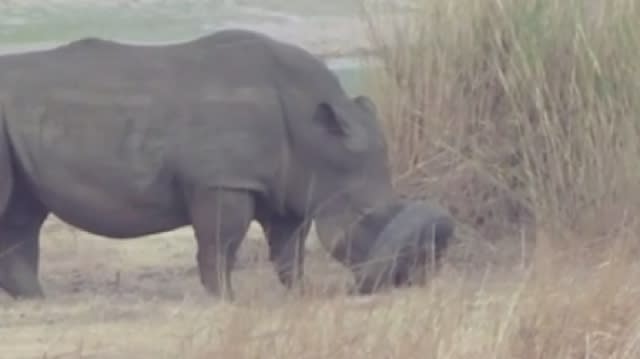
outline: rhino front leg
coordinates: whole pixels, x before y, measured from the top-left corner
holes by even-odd
[[[269,247],[269,256],[281,283],[290,290],[297,285],[302,292],[304,288],[303,283],[304,267],[305,241],[310,229],[310,222],[298,217],[292,216],[281,216],[273,215],[267,218],[258,218],[264,230]]]
[[[237,251],[245,236],[254,214],[254,202],[253,197],[249,192],[219,189],[195,191],[189,196],[189,209],[198,247],[196,256],[202,284],[209,293],[222,296],[224,299],[233,300],[233,293],[230,274],[233,268]]]

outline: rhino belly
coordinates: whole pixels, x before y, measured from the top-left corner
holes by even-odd
[[[84,181],[78,178],[72,178],[64,182],[59,181],[49,177],[48,181],[37,183],[37,195],[51,212],[62,220],[78,228],[97,235],[115,238],[128,238],[146,235],[171,230],[189,223],[185,212],[174,197],[169,188],[158,186],[147,188],[145,192],[138,192],[125,182],[119,184],[109,185],[97,182]]]
[[[74,149],[70,147],[58,148],[51,147],[46,151],[39,151],[28,141],[24,141],[25,145],[20,147],[21,165],[24,174],[37,196],[50,211],[61,219],[76,227],[95,234],[109,237],[122,238],[134,237],[163,231],[175,228],[186,223],[186,216],[182,207],[182,199],[173,181],[173,174],[164,169],[161,159],[144,155],[114,156],[113,152],[84,148]]]
[[[125,238],[149,234],[175,228],[186,222],[167,162],[169,153],[175,144],[170,141],[166,126],[151,96],[105,93],[88,90],[84,93],[67,91],[47,92],[47,96],[33,98],[23,95],[6,107],[9,128],[18,166],[38,197],[49,210],[61,219],[83,230],[108,237]]]

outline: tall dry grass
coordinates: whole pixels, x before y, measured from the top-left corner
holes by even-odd
[[[639,141],[640,39],[639,35],[640,4],[633,0],[479,0],[448,2],[429,0],[417,0],[415,10],[406,18],[384,19],[370,13],[366,16],[373,42],[381,47],[384,70],[373,74],[383,117],[386,121],[400,186],[415,192],[430,188],[429,180],[448,184],[438,191],[465,192],[464,198],[449,198],[460,212],[476,206],[477,212],[460,213],[469,224],[480,226],[492,218],[524,213],[544,222],[556,222],[575,227],[602,215],[601,208],[610,211],[639,203]],[[496,201],[503,205],[499,210],[485,204]]]

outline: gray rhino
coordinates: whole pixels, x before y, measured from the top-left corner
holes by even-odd
[[[81,39],[51,49],[0,56],[0,286],[13,297],[32,298],[45,297],[38,278],[39,231],[49,213],[78,228],[105,237],[127,239],[192,225],[197,243],[196,259],[202,284],[209,293],[232,299],[231,273],[237,251],[252,219],[264,227],[272,261],[281,283],[290,288],[303,277],[304,243],[311,220],[315,220],[320,240],[336,260],[355,269],[346,249],[356,242],[367,255],[377,255],[370,248],[387,225],[393,223],[399,209],[407,206],[393,194],[387,156],[387,147],[372,101],[364,96],[349,98],[334,75],[323,62],[303,49],[251,31],[224,30],[186,42],[159,46],[132,45],[94,38]],[[409,244],[411,240],[385,232],[385,239]],[[431,219],[410,223],[420,231]],[[421,210],[407,209],[419,217]]]

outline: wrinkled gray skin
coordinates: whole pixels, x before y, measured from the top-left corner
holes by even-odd
[[[95,234],[122,240],[192,225],[197,243],[197,261],[201,282],[208,292],[232,299],[230,275],[237,251],[252,219],[259,221],[266,231],[271,259],[281,282],[288,288],[299,282],[303,275],[304,243],[310,220],[315,219],[321,241],[339,262],[351,265],[343,250],[349,241],[350,228],[356,228],[361,247],[374,242],[381,225],[359,220],[366,212],[393,204],[385,141],[372,102],[365,97],[348,98],[335,75],[322,62],[304,50],[249,31],[226,30],[185,43],[160,46],[128,45],[92,38],[77,41],[49,50],[0,56],[0,284],[12,297],[44,297],[38,278],[39,232],[45,218],[52,213],[70,225]]]

